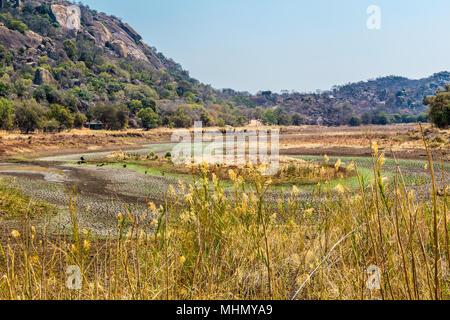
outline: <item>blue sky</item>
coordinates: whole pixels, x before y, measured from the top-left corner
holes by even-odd
[[[232,88],[236,90],[255,92],[259,90],[296,90],[302,92],[328,89],[336,85],[390,75],[398,75],[413,78],[427,77],[434,73],[450,69],[450,42],[447,37],[450,26],[450,1],[444,0],[282,0],[81,0],[93,9],[120,17],[138,31],[147,43],[182,65],[193,77],[216,88]],[[367,16],[366,11],[371,4],[381,7],[381,30],[369,30],[366,26]]]

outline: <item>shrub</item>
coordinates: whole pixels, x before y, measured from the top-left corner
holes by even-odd
[[[450,86],[448,83],[445,87],[445,91],[438,91],[435,97],[424,97],[424,104],[430,107],[428,115],[429,118],[433,124],[442,129],[449,127],[450,123]]]
[[[22,33],[24,33],[28,30],[28,26],[24,23],[20,21],[16,20],[11,20],[7,25],[9,29],[16,30]]]
[[[68,39],[63,42],[64,48],[65,51],[67,55],[71,60],[75,60],[77,57],[77,51],[78,49],[76,44],[75,39]]]
[[[8,96],[11,91],[11,87],[7,84],[3,82],[0,81],[0,96],[6,97],[7,96]]]
[[[378,112],[374,117],[372,121],[374,125],[375,124],[381,125],[385,125],[389,124],[389,116],[384,112]]]
[[[293,124],[293,125],[297,126],[304,125],[306,122],[306,118],[303,116],[297,113],[295,113],[292,118]]]
[[[61,126],[60,122],[54,119],[50,119],[48,120],[44,120],[42,123],[41,127],[43,131],[47,133],[51,133],[59,131]]]
[[[12,128],[14,123],[13,124],[14,116],[14,109],[12,101],[8,100],[4,98],[0,98],[0,128],[6,130],[8,130]]]
[[[117,130],[124,129],[128,124],[128,120],[129,112],[127,108],[123,106],[102,104],[104,105],[98,105],[90,110],[90,114],[91,118],[103,122],[106,129],[113,130]]]
[[[56,89],[56,87],[51,85],[45,84],[44,84],[36,88],[33,92],[33,98],[37,100],[39,102],[46,101],[52,104],[63,104],[64,102],[64,94]]]
[[[179,128],[188,128],[192,126],[193,122],[192,118],[190,117],[181,109],[181,108],[177,110],[173,116],[169,117],[170,126],[172,123],[174,127]]]
[[[278,123],[278,120],[274,111],[275,110],[270,109],[266,111],[263,116],[263,122],[268,125],[274,125]]]
[[[128,107],[132,113],[137,114],[143,107],[143,105],[141,101],[137,100],[130,100],[132,101],[128,102]]]
[[[47,114],[47,118],[51,120],[52,119],[58,121],[60,125],[60,129],[72,129],[74,125],[74,117],[71,113],[69,109],[63,106],[56,104],[51,104],[50,109]]]
[[[87,120],[87,118],[84,114],[80,113],[76,113],[74,117],[74,127],[79,129],[83,127]]]
[[[19,189],[13,186],[9,183],[4,180],[0,180],[0,218],[4,218],[27,217],[29,218],[41,216],[45,214],[52,214],[56,212],[55,208],[45,203],[41,202],[36,202],[32,201],[30,197],[26,195]]]
[[[22,132],[27,133],[42,128],[42,123],[44,116],[44,111],[42,107],[33,101],[25,102],[21,104],[16,108],[15,117],[14,121],[16,125]]]
[[[362,116],[361,120],[364,125],[370,125],[368,124],[372,123],[372,116],[367,112],[365,112]]]
[[[159,116],[151,108],[147,108],[139,111],[140,112],[136,115],[141,119],[142,123],[142,125],[146,130],[150,129],[157,128],[159,124]]]
[[[350,127],[351,126],[356,127],[360,126],[362,122],[360,118],[356,116],[352,116],[349,122]]]

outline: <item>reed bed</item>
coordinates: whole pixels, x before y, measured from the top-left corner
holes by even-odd
[[[295,299],[420,300],[449,299],[450,271],[448,236],[448,196],[444,177],[442,196],[437,189],[431,158],[429,168],[433,183],[429,195],[422,197],[407,188],[399,165],[396,176],[388,180],[382,178],[384,159],[375,142],[372,147],[374,179],[368,180],[359,176],[359,190],[349,191],[340,185],[332,189],[326,184],[317,185],[313,195],[320,201],[298,202],[298,190],[294,185],[288,199],[267,202],[266,195],[272,184],[271,178],[260,174],[264,168],[248,166],[245,179],[232,170],[227,172],[235,190],[229,195],[214,174],[209,180],[207,164],[203,165],[193,183],[172,188],[161,207],[149,202],[147,211],[117,213],[117,233],[103,239],[97,238],[87,230],[79,230],[76,210],[72,200],[69,206],[73,222],[71,235],[47,235],[45,228],[38,230],[26,221],[23,228],[12,232],[9,240],[0,247],[0,299],[278,299],[282,300]],[[81,271],[81,290],[72,290],[67,287],[67,266],[77,265]],[[367,286],[374,274],[367,272],[379,268],[379,288]],[[150,219],[150,225],[143,222]]]

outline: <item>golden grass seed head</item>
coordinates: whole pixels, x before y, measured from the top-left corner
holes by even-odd
[[[372,149],[374,152],[376,157],[378,157],[379,149],[378,150],[378,145],[376,141],[375,140],[372,144]]]
[[[19,231],[15,230],[14,229],[11,233],[11,236],[14,238],[19,238],[21,234],[20,233]]]
[[[335,168],[337,172],[340,168],[342,164],[342,163],[341,159],[338,159],[337,163],[336,161]]]
[[[341,194],[344,194],[346,190],[345,189],[341,184],[338,184],[335,188],[336,191]]]
[[[89,251],[90,247],[90,242],[88,240],[84,240],[83,244],[83,248],[85,251]]]

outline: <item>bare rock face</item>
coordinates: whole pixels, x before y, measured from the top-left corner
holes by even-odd
[[[38,44],[42,43],[43,37],[38,34],[32,31],[33,30],[28,30],[25,32],[25,36],[28,37],[29,41],[34,43]]]
[[[71,30],[77,30],[81,29],[81,9],[76,5],[67,6],[61,5],[51,5],[51,9],[56,20],[62,27]]]
[[[118,55],[122,57],[127,57],[128,55],[128,49],[126,45],[123,41],[119,40],[113,40],[115,41],[111,42],[111,45]]]
[[[43,68],[38,68],[36,71],[34,80],[34,84],[38,85],[47,84],[56,84],[56,82],[53,77],[49,71]]]
[[[97,21],[93,21],[91,28],[94,34],[95,40],[96,43],[103,46],[107,42],[111,42],[112,38],[111,32],[101,23]]]
[[[12,49],[29,48],[37,48],[42,42],[42,37],[32,31],[27,31],[23,34],[17,31],[8,29],[5,25],[0,25],[0,43],[8,48]]]
[[[140,41],[135,41],[141,38],[136,31],[122,23],[118,20],[104,15],[100,15],[95,19],[101,20],[103,26],[107,30],[111,36],[111,40],[110,41],[111,45],[116,41],[122,42],[125,46],[127,50],[127,56],[131,57],[138,60],[149,61],[140,44]]]
[[[103,47],[109,44],[116,54],[122,57],[128,57],[144,61],[152,64],[155,68],[160,69],[165,68],[152,49],[144,44],[140,35],[129,25],[120,21],[117,18],[108,16],[102,13],[93,14],[89,9],[83,6],[74,5],[70,5],[66,2],[58,0],[28,0],[26,4],[34,7],[43,2],[50,4],[54,19],[62,28],[62,38],[66,39],[80,37],[93,42],[97,45]],[[14,50],[22,48],[28,49],[33,48],[40,50],[40,54],[46,55],[55,60],[65,55],[64,49],[59,40],[52,44],[47,41],[37,34],[29,30],[23,34],[13,30],[9,30],[7,27],[0,24],[0,43]],[[17,0],[4,0],[10,4]]]
[[[121,23],[120,26],[135,42],[139,42],[142,38],[132,27],[125,23]]]

